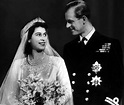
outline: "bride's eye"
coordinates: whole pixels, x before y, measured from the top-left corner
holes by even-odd
[[[37,36],[41,36],[43,34],[39,33],[34,34]]]
[[[43,32],[43,36],[46,37],[47,35],[46,31],[44,34]]]

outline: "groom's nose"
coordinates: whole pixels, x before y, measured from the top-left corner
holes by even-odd
[[[68,28],[72,25],[71,24],[67,22],[66,27],[67,28]]]

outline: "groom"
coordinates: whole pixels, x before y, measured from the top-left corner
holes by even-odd
[[[77,38],[72,41],[68,43],[64,46],[64,51],[63,56],[67,66],[70,77],[72,88],[74,100],[74,105],[118,105],[121,103],[122,95],[122,81],[123,71],[122,50],[119,41],[115,39],[107,37],[96,31],[96,30],[90,21],[90,11],[87,5],[84,1],[73,1],[69,3],[68,3],[66,8],[65,17],[67,22],[66,27],[71,29],[72,35],[77,35]]]

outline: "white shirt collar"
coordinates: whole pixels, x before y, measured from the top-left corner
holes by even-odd
[[[84,37],[88,40],[86,40],[84,42],[86,45],[87,43],[95,31],[95,28],[93,27],[89,34],[86,36]],[[83,37],[81,35],[80,37],[80,41],[81,41]]]

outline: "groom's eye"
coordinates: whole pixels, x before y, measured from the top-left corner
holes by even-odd
[[[72,23],[75,21],[71,20],[67,20],[67,22],[71,24]]]

